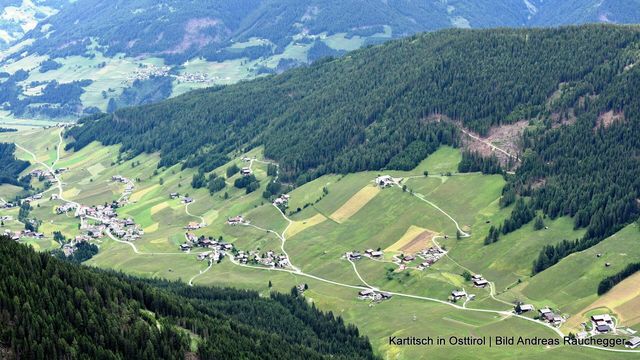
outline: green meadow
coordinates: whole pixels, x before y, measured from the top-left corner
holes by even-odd
[[[117,243],[106,237],[95,241],[101,252],[85,263],[90,266],[116,270],[139,276],[164,278],[208,286],[225,286],[253,289],[266,295],[271,291],[288,292],[294,285],[306,283],[310,286],[304,297],[323,310],[329,310],[356,325],[371,341],[377,354],[389,359],[409,359],[434,357],[469,358],[536,358],[563,359],[572,355],[592,360],[603,355],[599,350],[561,346],[488,347],[482,346],[398,346],[389,343],[389,336],[409,336],[428,337],[518,335],[529,337],[555,337],[554,331],[533,322],[474,309],[510,310],[510,306],[491,298],[489,289],[476,289],[460,275],[466,270],[482,274],[495,285],[498,300],[509,302],[518,299],[542,306],[558,308],[568,315],[574,314],[597,299],[595,292],[600,279],[617,272],[640,255],[634,246],[640,233],[634,224],[591,249],[568,257],[555,266],[534,277],[530,276],[531,265],[542,246],[580,237],[583,230],[574,230],[571,218],[545,219],[546,229],[534,231],[531,223],[486,247],[483,242],[490,226],[499,223],[509,215],[511,208],[500,208],[498,202],[505,180],[499,175],[457,174],[460,150],[444,146],[410,171],[381,171],[339,175],[326,175],[293,190],[287,214],[293,225],[261,194],[270,180],[266,164],[254,162],[252,168],[261,185],[259,190],[249,194],[232,186],[237,174],[226,180],[226,188],[211,195],[207,189],[192,189],[191,182],[195,169],[181,170],[181,165],[158,169],[159,154],[143,154],[130,159],[120,158],[118,147],[94,143],[77,152],[60,151],[61,157],[56,166],[70,169],[61,175],[65,197],[89,206],[117,200],[125,186],[110,180],[118,174],[136,181],[128,204],[119,210],[119,217],[132,217],[145,231],[144,237],[133,243],[139,253],[129,244]],[[281,251],[281,239],[267,229],[286,235],[284,246],[292,263],[303,272],[236,266],[227,258],[207,270],[208,263],[196,260],[199,248],[183,254],[177,246],[185,241],[185,225],[194,221],[207,223],[194,234],[221,238],[242,250]],[[392,252],[377,262],[367,258],[351,263],[342,257],[345,252],[379,248],[383,250],[395,243],[413,226],[426,229],[439,236],[436,241],[448,250],[449,255],[425,270],[401,269],[391,261]],[[41,220],[46,239],[24,241],[36,249],[46,251],[59,246],[51,240],[53,231],[61,231],[67,238],[77,235],[79,221],[70,215],[55,215],[55,208],[62,202],[45,197],[33,203],[32,215]],[[12,136],[0,135],[0,141],[16,141],[49,164],[55,160],[59,129],[22,130]],[[364,283],[386,291],[438,300],[444,303],[398,295],[387,301],[376,303],[357,299],[358,288]],[[358,194],[372,186],[375,178],[384,173],[402,179],[407,189],[396,186],[373,192],[363,200]],[[477,297],[462,310],[446,304],[451,290],[463,288]],[[261,147],[246,153],[233,154],[233,160],[213,171],[223,177],[228,165],[249,166],[241,157],[264,159]],[[241,214],[255,226],[229,226],[226,219]],[[14,196],[21,190],[10,186],[0,186],[0,197]],[[194,202],[187,206],[178,199],[169,198],[173,191],[193,198]],[[338,222],[330,217],[345,206],[352,210]],[[456,227],[450,216],[471,236],[456,239]],[[13,221],[5,224],[5,229],[18,230],[22,224]],[[0,210],[0,215],[17,215],[17,209]],[[624,354],[606,353],[607,358],[625,358]],[[31,160],[24,151],[17,151],[18,157]],[[419,199],[421,193],[431,204]]]

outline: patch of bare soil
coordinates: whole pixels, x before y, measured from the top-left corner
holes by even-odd
[[[218,19],[212,18],[194,18],[187,21],[185,25],[184,34],[181,42],[171,50],[167,50],[166,53],[174,54],[183,52],[194,46],[201,48],[209,44],[219,42],[222,40],[222,35],[226,34],[228,30]],[[212,28],[217,28],[216,32],[211,31]],[[205,33],[202,31],[206,29],[210,29]]]
[[[465,149],[477,152],[484,156],[488,156],[495,155],[503,165],[508,164],[511,157],[512,163],[516,163],[516,159],[519,155],[521,147],[521,138],[524,131],[528,124],[527,120],[522,120],[515,123],[502,125],[491,128],[487,136],[481,136],[465,129],[463,130],[468,133],[463,139],[463,145]]]
[[[516,164],[521,148],[521,138],[524,131],[528,124],[528,120],[523,120],[510,124],[501,125],[491,128],[487,136],[481,136],[463,127],[462,122],[451,119],[445,115],[439,114],[432,114],[423,119],[423,123],[438,122],[443,121],[453,123],[459,127],[463,133],[462,140],[463,147],[467,150],[477,152],[484,156],[488,156],[495,155],[503,165],[508,164],[511,157],[512,164]]]
[[[413,254],[425,248],[429,247],[429,245],[433,245],[432,240],[436,234],[433,231],[425,230],[414,238],[408,243],[401,247],[401,251],[406,254]]]
[[[597,120],[596,125],[596,129],[601,127],[606,128],[612,124],[618,121],[623,121],[624,119],[624,113],[622,112],[615,112],[611,109],[610,111],[600,114]]]

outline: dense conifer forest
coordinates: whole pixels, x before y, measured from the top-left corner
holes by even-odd
[[[19,179],[19,174],[30,165],[29,161],[18,160],[15,156],[16,145],[8,143],[0,143],[0,184],[10,184],[27,188],[29,185],[28,179]]]
[[[640,193],[640,132],[640,100],[636,96],[640,83],[639,55],[640,29],[635,26],[590,25],[552,29],[449,30],[415,36],[352,52],[341,59],[325,59],[309,67],[230,86],[202,90],[154,105],[124,109],[87,118],[66,134],[75,140],[68,148],[77,150],[96,140],[106,144],[122,143],[122,150],[133,154],[160,151],[162,167],[184,161],[185,166],[205,166],[208,158],[214,159],[236,151],[264,144],[266,156],[280,163],[282,181],[303,183],[328,172],[344,173],[363,170],[410,169],[442,144],[460,145],[459,125],[485,135],[490,128],[526,119],[535,124],[524,133],[521,164],[514,175],[509,175],[501,205],[506,206],[523,197],[510,218],[487,239],[487,244],[533,220],[538,209],[553,218],[572,215],[576,228],[587,228],[585,237],[543,249],[532,270],[535,275],[569,254],[590,247],[637,218]],[[460,171],[500,172],[494,161],[465,152]],[[621,120],[608,123],[601,119],[611,111]]]
[[[141,280],[117,273],[90,268],[60,260],[47,253],[38,253],[5,237],[0,237],[0,356],[10,359],[181,359],[197,356],[201,359],[262,358],[285,359],[297,358],[316,359],[374,359],[368,339],[360,336],[357,328],[330,313],[324,313],[311,306],[293,290],[291,294],[272,294],[270,298],[259,297],[257,292],[217,288],[191,287],[181,283],[158,280]],[[198,338],[194,347],[189,338],[194,336]]]

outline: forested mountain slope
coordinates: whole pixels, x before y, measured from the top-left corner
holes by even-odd
[[[443,114],[480,133],[485,133],[490,127],[551,113],[546,103],[563,83],[562,96],[553,107],[572,107],[582,95],[598,93],[620,77],[625,67],[637,61],[637,54],[632,51],[640,38],[638,28],[604,26],[587,26],[553,30],[489,30],[485,31],[451,30],[420,35],[355,52],[342,59],[324,61],[311,67],[236,85],[199,91],[155,105],[120,110],[112,115],[99,115],[82,121],[85,125],[70,132],[77,142],[71,146],[79,148],[96,139],[108,144],[123,143],[123,151],[141,152],[162,151],[162,165],[169,165],[185,159],[191,165],[200,165],[208,154],[224,154],[244,146],[264,144],[266,155],[282,163],[285,178],[292,179],[331,172],[345,172],[386,167],[410,168],[441,143],[455,143],[457,137],[453,125],[431,122],[430,114]]]
[[[68,147],[78,149],[96,139],[106,144],[121,143],[123,151],[134,154],[157,151],[162,155],[161,166],[183,161],[187,167],[199,166],[206,172],[226,161],[224,155],[247,146],[265,145],[265,155],[281,163],[282,179],[301,183],[328,172],[346,172],[387,168],[410,169],[441,144],[458,145],[458,129],[452,122],[434,120],[433,114],[444,115],[477,132],[484,133],[491,127],[524,119],[539,124],[525,133],[522,165],[506,190],[533,197],[523,211],[530,214],[529,208],[544,210],[550,216],[573,215],[576,227],[587,227],[587,234],[583,240],[565,243],[559,248],[549,252],[535,271],[540,271],[571,252],[590,246],[637,217],[640,182],[635,174],[640,171],[639,150],[640,99],[634,96],[640,80],[640,31],[637,27],[591,26],[554,29],[520,30],[450,30],[415,36],[355,52],[341,59],[324,61],[307,68],[236,85],[200,91],[155,105],[120,110],[115,113],[85,119],[68,133],[76,140]],[[531,220],[516,214],[504,232],[510,231]]]
[[[38,253],[5,237],[0,237],[0,352],[2,358],[56,359],[69,358],[113,359],[173,359],[196,358],[204,359],[259,358],[287,359],[294,358],[321,359],[374,359],[371,347],[366,338],[360,337],[357,329],[328,313],[322,313],[294,295],[272,294],[271,298],[261,298],[256,292],[226,289],[191,287],[184,284],[159,281],[143,281],[112,272],[107,272],[63,262],[46,253]]]
[[[25,170],[31,164],[27,161],[20,160],[15,157],[15,152],[16,148],[15,144],[4,143],[0,143],[0,184],[10,184],[18,186],[28,186],[28,181],[23,182],[18,178],[21,172]]]
[[[191,90],[219,84],[229,84],[307,64],[327,56],[340,56],[351,50],[420,32],[453,27],[466,28],[551,26],[592,22],[632,23],[640,21],[640,6],[637,0],[574,0],[570,1],[514,0],[483,1],[471,0],[395,0],[391,1],[335,0],[227,0],[219,1],[197,0],[127,1],[77,0],[10,0],[0,2],[4,9],[0,16],[0,41],[7,49],[0,51],[0,85],[3,89],[3,108],[13,116],[75,119],[81,115],[153,102]]]

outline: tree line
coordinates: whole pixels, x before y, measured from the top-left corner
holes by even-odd
[[[621,271],[615,274],[604,279],[599,283],[597,291],[598,295],[603,295],[611,289],[617,284],[636,273],[636,272],[640,271],[640,263],[631,263]]]

